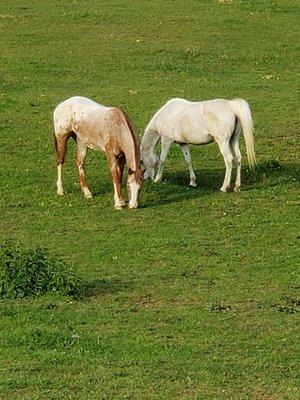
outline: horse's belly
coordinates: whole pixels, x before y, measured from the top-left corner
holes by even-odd
[[[92,119],[82,118],[76,121],[75,120],[74,129],[76,134],[81,140],[85,142],[85,143],[88,148],[97,150],[104,151],[105,148],[107,135],[106,134],[105,128],[103,128],[103,122],[96,118]]]
[[[105,143],[103,137],[100,136],[95,133],[95,134],[86,135],[84,134],[79,130],[77,130],[77,136],[85,142],[86,146],[90,149],[105,151]]]
[[[209,134],[205,134],[194,138],[191,142],[191,144],[202,145],[208,144],[214,141],[214,138]]]
[[[86,146],[90,149],[104,151],[105,149],[104,145],[101,143],[95,143],[90,141],[86,141]]]
[[[194,131],[187,131],[183,130],[177,136],[176,140],[177,142],[194,144],[197,145],[202,145],[211,143],[214,139],[213,138],[208,132]]]

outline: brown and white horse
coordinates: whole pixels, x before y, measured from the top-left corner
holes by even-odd
[[[136,208],[138,205],[138,198],[142,183],[142,174],[140,168],[140,157],[135,130],[126,114],[118,108],[112,107],[106,107],[95,102],[87,98],[76,96],[68,99],[58,105],[54,112],[54,131],[55,145],[57,157],[57,170],[58,174],[57,185],[57,195],[63,195],[64,193],[62,182],[62,166],[64,162],[67,146],[67,141],[71,137],[77,142],[77,157],[76,162],[81,190],[86,198],[91,198],[92,195],[87,185],[84,169],[84,164],[88,147],[89,148],[102,151],[106,154],[111,175],[114,187],[114,208],[119,209],[124,207],[126,203],[121,194],[121,186],[123,171],[126,162],[128,169],[127,189],[129,198],[129,208]]]

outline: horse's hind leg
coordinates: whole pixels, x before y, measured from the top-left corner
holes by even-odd
[[[88,187],[84,170],[84,164],[86,156],[87,151],[87,147],[84,141],[77,137],[77,152],[76,163],[77,167],[80,186],[81,190],[83,193],[85,198],[91,198],[93,197]]]
[[[230,186],[232,170],[232,166],[234,158],[230,147],[229,141],[225,141],[221,143],[217,143],[219,144],[220,151],[223,156],[226,168],[225,176],[223,184],[221,188],[219,189],[223,192],[227,192]]]
[[[165,163],[170,147],[173,142],[173,140],[165,136],[162,136],[161,139],[161,153],[159,162],[158,169],[154,182],[158,182],[161,181],[163,173]]]
[[[60,195],[64,195],[64,192],[62,182],[62,165],[64,164],[67,147],[67,142],[70,136],[71,135],[64,135],[56,136],[54,133],[55,146],[56,152],[57,174],[57,194]]]
[[[189,172],[190,176],[190,186],[195,187],[197,187],[196,180],[196,176],[195,174],[192,166],[190,152],[188,144],[180,144],[181,149],[183,153]]]
[[[235,184],[234,191],[237,192],[240,190],[241,184],[241,159],[242,159],[240,150],[239,145],[239,133],[235,132],[230,141],[231,148],[234,158],[237,168],[236,179]]]

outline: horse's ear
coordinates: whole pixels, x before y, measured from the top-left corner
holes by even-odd
[[[128,172],[129,175],[133,175],[134,173],[134,171],[130,168],[129,167]]]

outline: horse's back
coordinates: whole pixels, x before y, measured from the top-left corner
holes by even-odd
[[[222,99],[221,98],[195,102],[180,98],[175,98],[168,101],[161,109],[167,114],[170,112],[176,114],[190,114],[208,111],[218,113],[227,112],[230,108],[230,100]]]
[[[166,103],[153,117],[151,125],[159,134],[167,136],[179,142],[184,142],[188,143],[201,144],[209,143],[212,139],[211,133],[219,130],[227,126],[231,128],[235,121],[234,115],[230,107],[230,101],[222,99],[217,99],[195,102],[180,98],[173,98]]]
[[[81,96],[74,96],[64,101],[58,105],[54,111],[54,116],[64,113],[64,114],[69,113],[75,113],[80,111],[84,111],[88,109],[93,110],[105,111],[108,107],[106,107],[88,98]]]
[[[73,130],[73,125],[75,121],[94,121],[96,124],[96,120],[101,116],[104,115],[108,108],[92,100],[82,96],[74,96],[62,102],[55,108],[54,113],[54,129],[56,135],[61,134],[67,133]]]
[[[208,125],[213,129],[227,130],[231,131],[235,125],[235,115],[230,105],[231,100],[221,99],[212,99],[214,100],[209,100],[201,102],[203,107],[203,111]]]
[[[161,131],[165,131],[171,129],[177,118],[179,113],[190,105],[190,101],[180,98],[172,98],[163,105],[155,114],[151,120],[149,124],[149,128],[154,130]],[[148,129],[147,126],[146,130]]]

